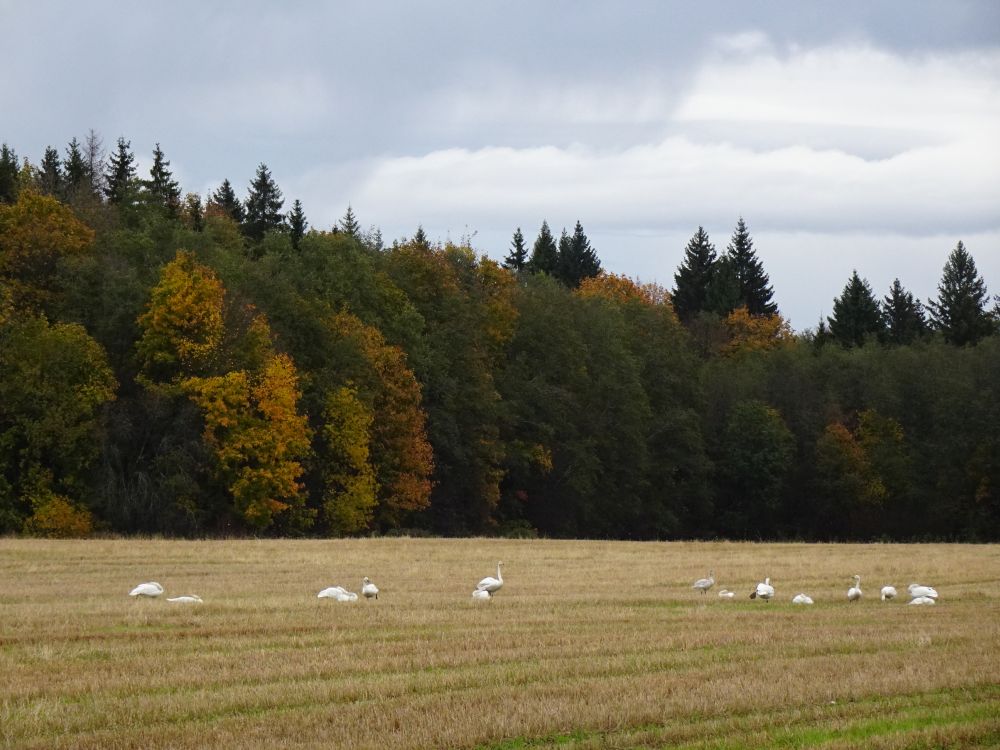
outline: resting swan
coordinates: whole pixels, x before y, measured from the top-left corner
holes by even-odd
[[[914,583],[908,585],[908,591],[911,598],[928,597],[926,598],[937,599],[938,597],[938,593],[934,588]]]
[[[718,592],[718,596],[722,599],[727,600],[731,600],[735,597],[735,593],[727,589],[723,589]]]
[[[317,598],[331,598],[336,599],[338,595],[340,595],[348,593],[346,589],[340,586],[333,586],[322,590],[317,594]]]
[[[476,601],[483,601],[491,599],[491,595],[488,591],[481,589],[477,589],[472,592],[472,599]]]
[[[881,601],[887,601],[892,599],[897,596],[897,591],[895,587],[890,585],[888,585],[881,588]]]
[[[165,601],[171,602],[180,603],[203,603],[202,597],[195,595],[183,595],[173,598],[169,598]]]
[[[797,604],[812,605],[814,602],[812,598],[807,595],[803,593],[799,593],[794,597],[792,599],[792,603]]]
[[[148,582],[137,585],[129,594],[129,596],[134,597],[144,596],[147,597],[158,597],[164,593],[163,587],[158,582]]]

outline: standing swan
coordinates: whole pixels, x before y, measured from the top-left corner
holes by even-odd
[[[129,596],[134,597],[144,596],[147,597],[158,597],[163,594],[164,590],[162,586],[156,582],[148,582],[137,585],[129,594]]]
[[[486,577],[477,584],[477,590],[487,591],[490,596],[503,586],[503,581],[501,571],[504,562],[497,562],[497,573],[496,578],[490,577]]]
[[[379,590],[375,584],[371,582],[369,577],[365,576],[363,579],[362,593],[366,599],[378,598]]]
[[[773,598],[775,592],[774,588],[770,584],[770,578],[766,577],[764,583],[758,583],[755,590],[750,595],[750,599],[761,598],[768,602]]]
[[[896,588],[890,585],[886,585],[881,590],[881,600],[884,601],[891,600],[897,596],[897,592]]]
[[[704,595],[715,583],[714,574],[714,570],[710,570],[708,578],[705,578],[695,581],[691,588],[699,590]]]
[[[862,597],[862,591],[860,587],[861,577],[858,575],[854,575],[855,585],[848,590],[847,595],[848,600],[852,602],[859,601]]]

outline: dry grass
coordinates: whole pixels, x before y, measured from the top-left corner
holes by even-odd
[[[482,540],[396,540],[195,542],[126,540],[63,542],[0,539],[0,745],[37,748],[370,747],[536,748],[541,747],[971,747],[1000,745],[1000,547],[954,545],[838,545],[622,543]],[[903,587],[912,580],[938,586],[940,605],[922,608],[877,601],[883,582]],[[343,604],[314,598],[317,591],[336,582],[358,591],[362,575],[370,575],[384,592],[378,601]],[[172,594],[200,593],[203,606],[128,598],[131,586],[156,579]],[[494,573],[496,559],[504,559],[506,585],[492,602],[474,604],[469,597],[475,581]],[[770,574],[778,594],[771,604],[747,599],[752,584]],[[720,583],[705,597],[688,588],[712,566]],[[854,572],[863,576],[864,599],[854,606],[845,600]],[[788,600],[801,590],[817,599],[812,608],[794,607]],[[726,604],[714,594],[721,586],[736,590],[739,598]]]

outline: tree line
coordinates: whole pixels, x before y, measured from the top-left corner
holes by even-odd
[[[518,227],[502,265],[474,251],[469,242],[431,243],[422,229],[386,244],[376,226],[364,231],[350,206],[334,228],[310,227],[300,201],[290,208],[266,165],[260,164],[243,200],[226,179],[206,197],[182,192],[158,143],[148,175],[139,176],[130,142],[120,137],[109,155],[95,132],[59,151],[49,147],[36,165],[0,147],[0,532],[59,536],[112,532],[181,535],[350,535],[380,533],[488,534],[623,538],[998,539],[1000,533],[1000,311],[961,241],[947,256],[936,299],[921,303],[895,279],[881,300],[855,271],[817,329],[795,334],[783,318],[746,222],[740,217],[723,253],[699,227],[685,249],[671,289],[605,272],[579,220],[557,240],[546,221],[531,246]]]

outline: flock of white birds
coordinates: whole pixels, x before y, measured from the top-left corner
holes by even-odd
[[[503,585],[502,570],[504,562],[497,562],[497,568],[496,577],[488,576],[480,580],[472,594],[473,600],[489,600]],[[316,597],[332,599],[338,602],[356,602],[359,598],[358,593],[349,591],[343,586],[338,585],[322,589]],[[138,585],[130,591],[129,596],[155,598],[161,596],[164,592],[164,587],[157,582],[146,582]],[[362,580],[361,595],[368,599],[378,599],[379,589],[366,575]],[[181,603],[204,603],[200,596],[189,594],[166,599],[170,602]]]
[[[938,598],[938,592],[932,587],[914,583],[910,583],[907,589],[911,600],[908,604],[915,605],[934,605]],[[768,577],[762,582],[757,584],[749,596],[750,599],[762,599],[768,603],[775,595],[775,590]],[[847,590],[847,598],[849,602],[857,602],[864,596],[861,587],[861,575],[854,575],[854,585]],[[715,584],[714,571],[710,571],[708,577],[699,579],[693,583],[692,588],[706,594]],[[897,597],[897,590],[892,584],[881,587],[881,601],[891,601]],[[815,601],[808,595],[801,592],[792,597],[792,604],[812,605]],[[735,598],[735,592],[722,588],[717,595],[724,600],[731,600]]]
[[[497,562],[496,577],[488,576],[479,581],[472,593],[473,601],[489,601],[504,584],[502,574],[503,562]],[[911,605],[934,605],[938,598],[938,593],[934,588],[912,582],[908,587]],[[341,602],[356,602],[359,598],[358,593],[352,592],[341,586],[337,585],[320,590],[316,598],[326,598]],[[165,589],[157,582],[146,582],[138,585],[128,594],[133,597],[160,597]],[[761,599],[768,603],[776,595],[768,577],[762,582],[757,584],[749,596],[750,599]],[[366,575],[362,580],[361,595],[367,599],[378,599],[379,589]],[[714,571],[710,571],[708,577],[695,581],[691,587],[705,595],[715,584]],[[854,575],[854,585],[847,590],[848,602],[858,602],[862,597],[861,576]],[[203,603],[201,597],[191,594],[166,599],[170,602],[181,603]],[[891,601],[897,597],[897,589],[890,584],[881,588],[881,601]],[[815,601],[806,593],[798,593],[790,600],[795,604],[812,605]],[[735,592],[722,588],[717,594],[723,601],[735,599]]]

